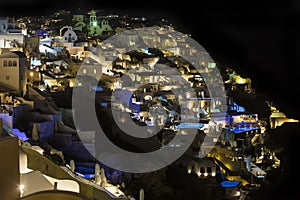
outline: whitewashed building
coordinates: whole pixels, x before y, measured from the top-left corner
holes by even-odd
[[[26,70],[28,63],[26,57],[24,53],[19,51],[15,51],[17,52],[7,52],[0,55],[0,84],[4,86],[22,94],[24,94],[26,90]]]

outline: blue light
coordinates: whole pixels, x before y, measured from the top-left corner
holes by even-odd
[[[222,181],[221,184],[222,187],[226,188],[230,188],[238,186],[240,183],[241,182],[235,181]]]
[[[98,92],[103,91],[103,88],[98,86],[94,86],[93,85],[92,90]]]
[[[240,106],[237,104],[235,103],[237,102],[233,102],[233,105],[228,106],[228,110],[230,111],[243,112],[241,113],[246,112],[246,109],[244,107]]]
[[[230,128],[230,131],[236,133],[240,133],[244,132],[253,131],[259,130],[259,127],[242,127],[240,128]]]
[[[178,129],[193,128],[195,129],[200,128],[201,128],[205,125],[201,123],[181,123],[175,127]]]
[[[160,97],[159,95],[158,100],[166,102],[168,102],[168,100],[161,96]]]

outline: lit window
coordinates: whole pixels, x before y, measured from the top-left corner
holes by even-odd
[[[96,74],[96,69],[95,70],[94,68],[93,73]]]
[[[83,73],[86,74],[86,69],[83,69]]]

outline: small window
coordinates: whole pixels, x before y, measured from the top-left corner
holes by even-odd
[[[6,60],[5,60],[3,64],[3,65],[5,68],[8,64]]]
[[[200,167],[200,173],[205,173],[205,168],[204,167]]]
[[[86,69],[83,69],[83,73],[86,74]]]
[[[95,70],[94,68],[93,73],[96,74],[96,69]]]
[[[211,167],[207,167],[207,173],[212,173],[212,168]]]
[[[10,80],[10,76],[7,75],[6,78],[6,80]]]
[[[72,36],[70,32],[69,35],[70,38]]]
[[[9,59],[8,64],[9,67],[12,66],[12,61],[10,60]]]
[[[13,66],[17,66],[17,61],[13,61]]]

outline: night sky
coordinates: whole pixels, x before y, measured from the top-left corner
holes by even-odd
[[[214,0],[204,1],[183,1],[180,3],[165,3],[164,1],[152,0],[115,1],[87,0],[66,0],[62,1],[56,0],[46,0],[42,1],[34,0],[0,0],[0,16],[40,15],[44,15],[55,12],[59,9],[76,10],[80,7],[85,10],[93,9],[109,9],[113,11],[126,13],[132,15],[165,17],[175,25],[176,30],[183,32],[187,32],[192,33],[192,37],[200,43],[210,54],[214,60],[234,69],[243,76],[251,78],[256,91],[267,95],[268,99],[272,100],[279,109],[286,113],[288,117],[300,118],[299,105],[300,100],[298,96],[300,75],[300,68],[298,58],[300,58],[300,39],[300,2],[296,0],[262,1],[255,0],[251,1],[218,1]]]

